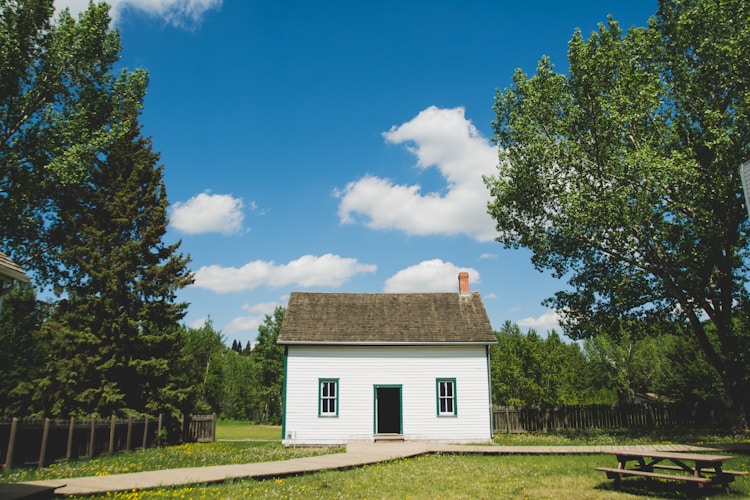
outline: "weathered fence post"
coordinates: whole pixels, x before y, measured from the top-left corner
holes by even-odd
[[[95,427],[96,425],[95,416],[92,416],[90,423],[90,433],[88,449],[88,456],[93,458],[94,454],[95,434]]]
[[[42,436],[40,449],[39,456],[38,467],[40,468],[44,467],[47,444],[49,434],[50,418],[45,418],[44,420]]]
[[[148,427],[149,421],[149,417],[145,416],[144,422],[144,426],[142,442],[142,448],[144,451],[147,447]]]
[[[73,435],[74,431],[75,423],[75,418],[70,416],[70,420],[68,432],[67,441],[66,460],[70,460],[72,456]]]
[[[131,446],[132,428],[133,420],[132,415],[128,415],[127,425],[127,429],[126,446],[125,450],[129,453]]]
[[[109,438],[109,455],[113,455],[114,453],[114,440],[115,436],[116,418],[114,414],[111,417],[110,431]]]
[[[157,431],[156,443],[157,447],[161,447],[161,438],[163,419],[163,415],[164,414],[160,413],[158,418]]]
[[[14,450],[15,441],[17,430],[18,420],[15,416],[12,419],[10,432],[8,446],[6,453],[6,458],[3,467],[4,470],[8,470],[12,467],[12,463]]]

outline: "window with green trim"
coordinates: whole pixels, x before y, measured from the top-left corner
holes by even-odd
[[[319,416],[338,416],[338,379],[319,379]]]
[[[457,416],[456,395],[456,379],[437,379],[437,412],[438,416]]]

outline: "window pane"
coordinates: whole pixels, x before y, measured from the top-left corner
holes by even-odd
[[[451,380],[438,380],[438,412],[442,415],[455,415],[455,383]]]
[[[337,406],[337,381],[320,381],[320,415],[335,415]]]

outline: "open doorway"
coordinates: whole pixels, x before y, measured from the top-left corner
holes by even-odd
[[[402,409],[401,386],[375,386],[375,434],[402,434]]]

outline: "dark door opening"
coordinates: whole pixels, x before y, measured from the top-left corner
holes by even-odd
[[[376,409],[376,434],[402,434],[401,423],[401,387],[375,387],[376,397],[375,403]]]

